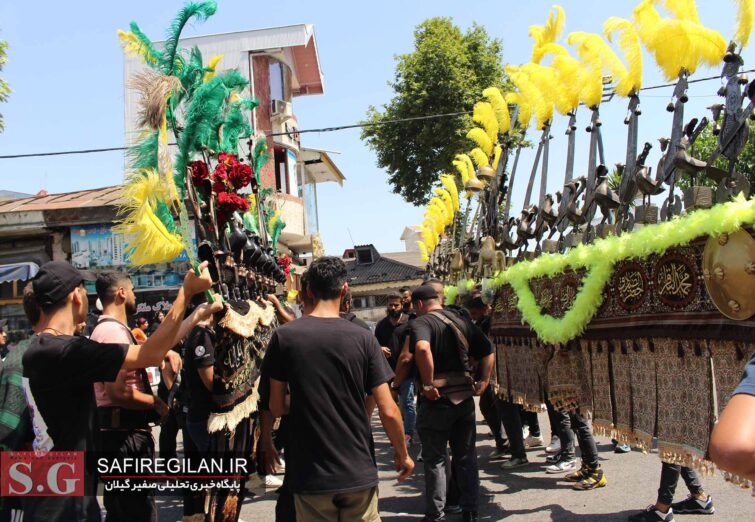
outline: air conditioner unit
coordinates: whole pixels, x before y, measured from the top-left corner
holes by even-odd
[[[283,116],[288,115],[290,116],[292,112],[290,103],[282,100],[273,99],[271,102],[271,116]]]

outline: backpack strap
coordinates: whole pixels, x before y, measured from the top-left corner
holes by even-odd
[[[472,371],[469,364],[469,343],[467,338],[460,328],[457,323],[440,310],[434,310],[428,314],[438,319],[453,331],[457,341],[457,346],[460,359],[466,372]]]

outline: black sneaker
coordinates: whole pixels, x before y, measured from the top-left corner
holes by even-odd
[[[705,514],[710,515],[715,513],[715,508],[712,503],[712,499],[709,495],[706,500],[699,500],[690,495],[684,500],[670,505],[673,511],[679,514]]]
[[[458,514],[462,513],[462,511],[461,507],[457,504],[453,505],[446,505],[444,508],[444,512],[447,514]]]
[[[478,522],[479,520],[478,513],[476,512],[464,511],[462,514],[462,521],[465,522]]]
[[[655,505],[649,505],[644,511],[628,517],[628,522],[670,522],[674,521],[673,510],[671,507],[667,513],[662,513],[656,509]]]

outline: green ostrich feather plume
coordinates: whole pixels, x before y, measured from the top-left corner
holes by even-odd
[[[262,167],[270,160],[271,156],[268,150],[266,135],[262,134],[257,139],[253,151],[252,160],[255,177],[258,185],[261,185],[260,173]]]
[[[152,42],[141,30],[136,22],[132,21],[130,24],[130,30],[137,38],[143,50],[146,63],[152,67],[157,67],[161,59],[161,54],[154,46]]]
[[[135,170],[152,168],[157,169],[158,165],[158,131],[148,134],[133,146],[127,150],[127,155],[131,169]]]
[[[259,105],[259,101],[252,99],[244,99],[238,102],[234,102],[230,104],[223,126],[223,142],[221,145],[221,150],[233,153],[237,152],[239,138],[248,137],[252,131],[252,127],[247,116],[241,111],[247,111],[251,110]]]
[[[230,70],[216,76],[199,86],[190,100],[186,110],[184,127],[179,140],[179,152],[176,164],[176,184],[182,192],[185,188],[185,170],[192,154],[205,148],[213,150],[219,150],[218,131],[225,118],[226,100],[231,92],[243,89],[249,83],[238,71]]]
[[[172,75],[176,73],[176,60],[179,56],[178,51],[178,45],[181,34],[187,23],[193,18],[200,22],[204,21],[215,13],[217,9],[217,4],[214,0],[204,2],[192,2],[188,3],[181,9],[168,28],[162,59],[163,72]]]

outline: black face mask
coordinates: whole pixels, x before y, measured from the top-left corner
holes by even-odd
[[[388,316],[395,319],[400,317],[402,313],[401,310],[397,310],[393,311],[394,310],[389,310],[388,312]]]

